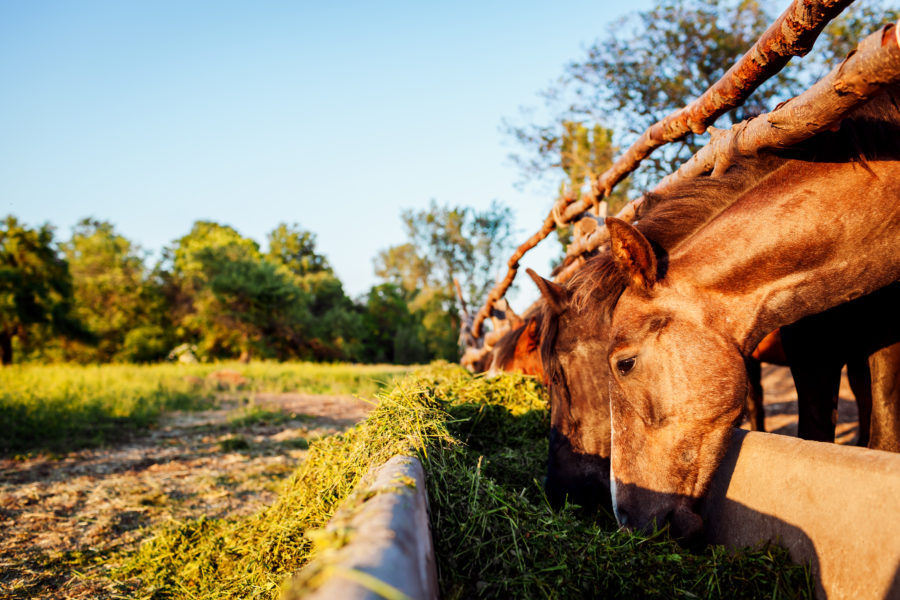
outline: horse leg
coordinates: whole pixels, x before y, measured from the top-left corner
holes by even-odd
[[[895,343],[872,354],[869,358],[869,366],[871,371],[872,393],[871,433],[869,443],[869,448],[896,452],[900,452],[900,343]]]
[[[848,360],[847,365],[848,380],[857,403],[858,411],[858,434],[855,445],[865,447],[870,445],[870,426],[872,421],[873,403],[873,385],[868,360],[860,357],[855,357]]]
[[[819,441],[833,442],[835,438],[836,413],[841,371],[839,366],[831,365],[817,366],[792,364],[791,369],[798,395],[798,436],[803,439]]]
[[[798,437],[809,440],[833,442],[835,437],[836,408],[840,384],[842,362],[835,358],[832,348],[820,340],[821,329],[816,318],[807,318],[790,325],[781,328],[782,342],[790,367],[798,397]]]
[[[765,414],[763,402],[763,389],[761,383],[761,362],[753,358],[748,358],[746,362],[749,384],[746,406],[747,415],[750,422],[750,426],[752,431],[765,431]]]

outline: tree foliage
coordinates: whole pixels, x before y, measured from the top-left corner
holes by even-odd
[[[612,24],[606,34],[590,45],[582,57],[569,63],[560,78],[543,93],[543,118],[535,120],[533,110],[525,110],[519,122],[507,121],[504,128],[520,149],[511,155],[525,182],[537,179],[559,181],[566,151],[565,142],[573,121],[589,128],[599,124],[615,129],[617,146],[628,147],[646,128],[698,97],[742,56],[783,9],[783,5],[755,0],[661,0],[650,10],[633,13]],[[898,17],[896,10],[870,0],[855,3],[826,28],[808,59],[796,61],[765,83],[743,104],[721,118],[716,125],[723,127],[772,109],[776,103],[797,94],[846,55],[865,34]],[[651,187],[659,178],[671,172],[704,144],[706,137],[693,135],[659,149],[645,160],[634,176],[641,188]]]
[[[309,320],[307,295],[296,285],[287,269],[263,257],[256,242],[242,236],[232,227],[208,221],[198,221],[187,235],[177,240],[173,252],[173,272],[182,300],[177,322],[182,329],[182,335],[195,341],[202,354],[214,357],[242,356],[245,360],[269,347],[270,338],[294,341],[301,334]]]
[[[375,261],[375,274],[412,292],[422,290],[439,290],[454,303],[453,278],[459,279],[467,296],[474,305],[482,302],[489,291],[511,245],[513,215],[511,209],[494,200],[486,210],[477,211],[467,207],[439,205],[433,199],[428,208],[421,210],[404,210],[401,215],[409,242],[381,251]]]
[[[300,228],[298,224],[288,225],[282,222],[272,231],[268,235],[269,250],[266,257],[275,263],[282,264],[295,274],[299,276],[326,271],[331,273],[331,268],[326,258],[316,251],[316,238],[315,234]]]
[[[493,241],[509,239],[509,211],[494,204],[486,211],[432,206],[432,210],[404,212],[411,242],[385,251],[385,278],[393,282],[376,285],[358,302],[348,297],[324,255],[317,250],[315,235],[295,225],[280,224],[268,234],[269,252],[262,253],[258,244],[230,226],[212,221],[196,221],[187,234],[173,241],[153,267],[148,267],[146,254],[108,222],[87,217],[76,224],[69,240],[57,246],[49,224],[33,230],[8,217],[0,230],[0,354],[5,362],[11,362],[13,346],[28,360],[95,362],[144,362],[164,359],[177,347],[194,348],[200,360],[260,358],[374,362],[423,363],[438,357],[455,358],[458,321],[450,285],[457,274],[475,290],[485,287],[486,275],[499,256]]]
[[[111,223],[85,218],[76,225],[69,241],[62,245],[72,275],[75,314],[97,338],[96,343],[89,346],[79,344],[68,350],[68,357],[84,361],[108,361],[114,359],[140,359],[133,354],[120,355],[126,338],[133,330],[147,324],[145,308],[148,304],[147,294],[153,292],[145,287],[144,264],[140,249],[116,231]],[[136,340],[132,334],[130,346],[134,347]]]
[[[392,283],[384,283],[372,287],[365,300],[365,329],[368,333],[365,342],[365,355],[368,362],[406,364],[428,362],[427,332],[420,316],[410,309],[410,294],[402,287]]]
[[[420,319],[429,358],[439,357],[455,361],[458,357],[457,339],[460,325],[453,281],[456,277],[473,307],[483,303],[511,246],[512,232],[512,211],[495,200],[483,212],[464,207],[441,206],[432,200],[428,209],[403,211],[402,215],[409,242],[382,250],[375,260],[375,274],[404,292],[412,312]],[[411,330],[402,328],[408,346],[414,346]]]
[[[15,217],[10,215],[0,225],[0,364],[10,364],[13,360],[13,339],[17,340],[20,344],[27,343],[30,337],[38,336],[57,335],[84,340],[90,340],[88,332],[73,314],[73,297],[72,280],[68,264],[60,254],[53,238],[53,229],[46,224],[34,230],[21,224]]]
[[[366,360],[362,353],[363,339],[366,335],[363,317],[360,313],[360,309],[344,292],[342,282],[330,271],[321,271],[316,273],[310,273],[298,279],[297,284],[308,296],[308,308],[311,320],[307,333],[307,347],[303,355],[320,360]]]
[[[315,236],[294,226],[280,225],[269,234],[270,251],[264,256],[255,241],[244,237],[232,227],[208,221],[198,221],[187,235],[180,238],[170,250],[176,323],[179,328],[179,338],[197,344],[200,355],[212,358],[261,356],[281,359],[296,358],[319,360],[353,360],[359,358],[363,336],[361,312],[345,294],[341,283],[333,274],[324,256],[315,251]]]

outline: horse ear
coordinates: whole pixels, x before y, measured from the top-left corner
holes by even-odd
[[[568,301],[568,294],[565,287],[549,280],[543,278],[530,268],[525,271],[534,281],[544,299],[556,314],[562,313],[566,306]]]
[[[612,255],[619,270],[627,279],[629,286],[636,287],[648,292],[656,284],[657,263],[655,254],[648,240],[634,227],[625,221],[612,217],[608,217],[605,222],[610,235]]]

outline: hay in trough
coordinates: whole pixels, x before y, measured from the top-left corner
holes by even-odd
[[[232,521],[199,520],[171,525],[146,544],[122,572],[122,577],[140,577],[145,598],[275,598],[288,576],[303,567],[318,551],[352,540],[353,531],[325,535],[321,530],[367,470],[398,453],[415,453],[426,469],[442,598],[500,597],[533,598],[607,597],[806,598],[813,594],[808,569],[790,563],[785,551],[771,547],[732,556],[719,547],[692,554],[669,539],[664,531],[648,537],[619,532],[609,514],[583,518],[571,507],[556,513],[548,506],[539,483],[546,462],[548,417],[545,394],[535,380],[510,374],[493,379],[474,377],[459,367],[442,364],[429,367],[404,378],[391,392],[382,394],[377,408],[367,420],[344,434],[313,442],[308,460],[283,487],[277,503],[251,517]]]

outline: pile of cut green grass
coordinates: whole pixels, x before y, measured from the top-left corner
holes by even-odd
[[[287,577],[302,567],[325,546],[352,539],[352,531],[339,540],[320,531],[367,470],[398,453],[414,453],[421,458],[426,469],[442,598],[580,598],[584,597],[711,598],[809,598],[812,594],[808,570],[790,563],[785,552],[774,547],[733,556],[716,547],[697,554],[684,550],[661,533],[650,538],[619,532],[607,514],[583,521],[570,508],[556,513],[547,506],[537,479],[543,474],[546,454],[547,411],[544,393],[532,379],[506,375],[493,380],[472,376],[456,366],[436,365],[401,380],[394,390],[381,396],[381,402],[369,419],[344,434],[313,442],[307,461],[285,485],[276,504],[249,518],[232,521],[199,520],[169,526],[145,544],[120,572],[122,577],[140,578],[144,598],[275,598]]]
[[[0,368],[0,455],[45,451],[58,452],[107,444],[153,425],[164,412],[174,410],[196,410],[210,407],[215,393],[221,389],[221,380],[209,376],[220,370],[235,371],[243,382],[239,387],[249,392],[297,392],[315,394],[353,394],[369,398],[407,372],[410,368],[387,365],[359,365],[260,362],[247,365],[239,363],[81,366],[77,365],[28,365]]]

